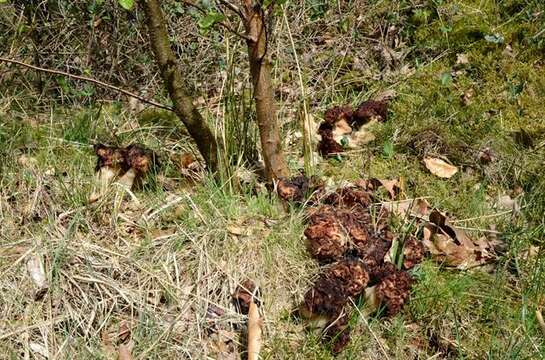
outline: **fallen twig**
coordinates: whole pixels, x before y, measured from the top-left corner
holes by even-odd
[[[12,63],[18,65],[32,69],[37,71],[64,76],[79,80],[93,83],[101,87],[109,89],[139,100],[150,105],[167,110],[172,111],[173,109],[172,107],[158,103],[152,100],[147,99],[141,96],[107,83],[101,81],[93,78],[72,74],[58,70],[48,69],[36,66],[19,61],[18,60],[0,57],[0,62]]]
[[[262,332],[261,327],[261,322],[258,307],[252,299],[249,305],[248,318],[248,335],[247,339],[248,347],[248,360],[256,360],[259,358],[259,354],[261,346],[261,336]]]

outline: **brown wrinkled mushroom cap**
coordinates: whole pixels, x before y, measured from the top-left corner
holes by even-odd
[[[342,286],[338,279],[331,279],[321,276],[311,289],[308,290],[304,296],[304,301],[300,307],[300,314],[307,319],[312,319],[316,317],[325,316],[329,318],[335,317],[342,309],[349,299],[340,291],[337,290]]]
[[[125,149],[117,147],[110,147],[103,144],[95,144],[93,148],[97,157],[97,162],[95,167],[95,171],[98,171],[100,168],[105,167],[119,168],[122,170],[126,170],[128,166],[125,157]]]
[[[386,308],[386,314],[389,316],[393,316],[400,312],[403,306],[408,299],[409,298],[413,280],[409,274],[405,271],[396,271],[383,278],[376,288],[377,297]]]
[[[324,333],[324,339],[331,342],[331,352],[334,354],[338,354],[343,351],[350,341],[350,328],[348,324],[348,318],[347,314],[343,314],[336,319],[326,329]]]
[[[355,259],[344,259],[327,268],[320,276],[312,288],[304,295],[304,302],[301,307],[303,316],[309,317],[325,315],[331,319],[341,313],[342,309],[348,301],[358,295],[363,291],[369,280],[369,276],[361,262]]]
[[[338,291],[342,291],[343,294],[348,297],[354,297],[360,294],[367,285],[369,281],[369,276],[362,262],[356,259],[344,259],[334,264],[325,270],[324,276],[330,279],[336,279],[340,281],[341,287]]]
[[[364,124],[374,119],[380,122],[385,121],[388,115],[388,105],[386,101],[381,101],[369,100],[364,102],[354,111],[352,119],[353,123],[359,126]]]
[[[324,120],[327,124],[332,125],[341,120],[345,120],[349,123],[351,121],[353,114],[352,108],[349,106],[336,106],[325,111]]]
[[[324,203],[336,206],[343,207],[352,208],[359,205],[364,208],[368,208],[368,207],[372,201],[372,195],[368,192],[359,189],[355,187],[345,187],[338,189],[333,193],[329,195],[324,199]]]
[[[333,214],[326,209],[324,211],[315,213],[311,217],[311,224],[305,229],[304,233],[308,241],[307,245],[308,249],[312,256],[320,261],[332,261],[341,258],[347,249],[348,241],[346,232]]]
[[[319,128],[318,133],[322,138],[318,144],[318,151],[320,155],[324,157],[328,157],[333,156],[344,151],[342,146],[338,143],[334,139],[332,127],[326,123],[322,123]]]
[[[126,161],[129,167],[134,169],[139,175],[143,175],[147,173],[156,166],[157,162],[156,155],[152,151],[145,148],[139,145],[129,145],[125,150],[125,155]]]
[[[406,269],[410,269],[421,262],[424,258],[425,249],[423,243],[412,236],[411,236],[406,239],[405,240],[403,248],[403,267]]]
[[[233,301],[235,305],[240,311],[243,314],[248,314],[250,304],[253,298],[255,300],[254,296],[256,292],[256,286],[251,280],[247,279],[241,285],[237,286],[235,291],[232,295]]]
[[[309,178],[303,174],[301,174],[290,179],[282,178],[277,181],[277,193],[280,198],[286,201],[302,202],[306,200],[306,197],[311,195],[312,193],[321,191],[324,185],[319,179],[313,176]]]
[[[355,252],[358,257],[361,258],[366,267],[371,274],[375,273],[379,267],[381,267],[384,263],[384,258],[389,251],[391,247],[393,235],[389,231],[385,231],[382,233],[372,233],[365,242],[355,242]]]

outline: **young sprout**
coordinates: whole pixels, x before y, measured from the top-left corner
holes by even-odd
[[[92,203],[96,201],[105,194],[110,183],[119,175],[126,171],[127,165],[124,154],[125,150],[117,147],[111,147],[101,144],[95,144],[94,149],[97,156],[97,163],[95,168],[97,184],[95,189],[89,198],[89,202]]]
[[[119,178],[118,182],[130,189],[136,184],[140,184],[142,180],[149,171],[157,166],[157,159],[155,154],[150,150],[138,145],[131,145],[126,148],[124,153],[125,157],[125,161],[129,169]]]

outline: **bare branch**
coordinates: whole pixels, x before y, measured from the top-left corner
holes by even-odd
[[[242,18],[243,18],[243,14],[242,12],[237,6],[230,2],[226,0],[217,0],[221,3],[230,9]]]
[[[18,65],[42,72],[52,74],[60,75],[79,80],[93,83],[101,87],[109,89],[139,100],[150,105],[167,110],[173,111],[173,108],[156,102],[152,100],[149,100],[141,96],[107,83],[101,81],[93,78],[72,74],[58,70],[48,69],[36,66],[19,61],[18,60],[0,57],[0,62],[12,63]]]
[[[220,21],[216,23],[221,26],[227,30],[228,31],[239,37],[248,41],[252,41],[252,39],[245,35],[240,33],[224,22]],[[190,0],[178,0],[179,2],[191,7],[195,8],[195,9],[204,14],[207,14],[207,11],[203,8]],[[242,14],[239,9],[235,7],[236,10],[232,10],[238,13],[237,14],[242,18]],[[233,6],[235,5],[230,4]]]

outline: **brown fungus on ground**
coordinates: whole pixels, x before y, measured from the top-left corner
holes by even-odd
[[[364,208],[368,208],[372,201],[372,196],[368,191],[361,190],[356,187],[348,187],[338,188],[335,192],[330,194],[324,199],[324,203],[329,204],[335,206],[343,207],[352,208],[356,206],[360,206]]]
[[[369,276],[365,269],[363,263],[356,259],[343,259],[327,268],[320,276],[311,289],[305,294],[303,303],[300,307],[300,314],[307,319],[312,319],[320,317],[325,317],[331,321],[341,313],[348,301],[363,292],[369,281]]]
[[[381,232],[371,232],[370,235],[366,241],[356,241],[354,244],[354,251],[355,255],[362,259],[363,262],[370,273],[373,274],[378,271],[380,267],[384,264],[384,259],[391,247],[393,235],[389,230],[385,230]]]
[[[319,193],[323,189],[324,185],[317,177],[313,176],[309,178],[303,174],[290,178],[291,179],[283,178],[279,179],[276,185],[278,196],[285,201],[302,202],[315,193]]]
[[[340,281],[341,287],[338,291],[342,291],[343,294],[348,297],[353,298],[359,295],[367,285],[369,281],[369,276],[363,263],[359,259],[353,258],[346,258],[334,264],[326,269],[324,273],[325,276],[330,279],[336,279]]]
[[[422,242],[418,240],[415,237],[411,236],[406,238],[404,242],[403,249],[403,267],[406,269],[410,269],[421,262],[424,258],[425,248]]]
[[[250,304],[253,300],[257,305],[256,295],[257,297],[257,288],[253,281],[246,279],[241,285],[237,286],[236,290],[232,295],[233,303],[240,313],[244,314],[248,314]]]
[[[409,274],[405,271],[395,271],[385,276],[379,283],[376,288],[377,298],[380,300],[381,304],[385,306],[387,316],[393,316],[400,312],[406,301],[408,300],[413,280]]]
[[[379,122],[387,121],[388,111],[388,105],[386,101],[367,100],[358,106],[358,107],[353,113],[352,120],[352,124],[354,124],[358,127],[372,120],[375,120]]]
[[[158,159],[154,152],[139,145],[130,145],[125,150],[125,159],[128,169],[119,180],[120,183],[130,189],[135,185],[140,185],[142,180],[151,170],[155,169],[158,164]]]
[[[341,258],[347,250],[349,241],[347,232],[337,218],[334,211],[331,207],[324,206],[318,209],[309,218],[310,225],[305,229],[304,233],[307,239],[307,246],[309,251],[313,257],[322,262],[329,262]]]
[[[329,109],[325,112],[324,116],[324,120],[328,125],[332,126],[336,123],[343,120],[350,124],[353,114],[352,108],[349,106],[336,106]]]
[[[101,144],[94,145],[94,150],[97,157],[97,162],[95,168],[97,183],[97,187],[89,197],[89,202],[93,203],[106,193],[107,188],[112,181],[126,171],[127,171],[128,167],[125,154],[127,150],[117,147],[112,147]]]
[[[331,352],[334,354],[338,354],[343,351],[350,341],[351,338],[350,333],[350,328],[348,322],[349,319],[347,314],[343,313],[336,319],[332,323],[328,325],[324,331],[323,338],[331,343]]]
[[[343,307],[344,307],[348,300],[341,292],[337,290],[340,286],[339,281],[334,279],[328,279],[324,277],[320,277],[313,287],[306,292],[305,294],[303,303],[299,306],[299,314],[304,318],[310,320],[314,320],[322,318],[329,319],[333,318],[339,314]]]
[[[342,146],[334,139],[333,128],[330,124],[325,122],[320,125],[318,132],[319,136],[320,134],[321,139],[318,144],[318,151],[321,156],[326,157],[332,157],[344,151]]]

